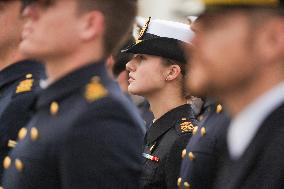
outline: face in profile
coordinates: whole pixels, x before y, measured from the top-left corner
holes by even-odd
[[[146,96],[158,91],[162,89],[165,85],[166,72],[168,71],[168,67],[163,64],[162,61],[163,60],[161,57],[141,54],[136,54],[133,59],[129,62],[128,62],[126,66],[127,70],[129,73],[129,82],[128,91],[133,94],[142,96]]]
[[[26,56],[31,57],[42,59],[47,59],[66,56],[76,50],[78,44],[80,40],[80,36],[79,35],[82,27],[82,22],[80,22],[83,16],[78,13],[77,0],[57,0],[50,4],[46,4],[45,2],[37,1],[34,2],[25,7],[23,11],[23,15],[26,20],[22,34],[22,41],[20,45],[20,51],[24,53]]]
[[[257,59],[258,55],[254,52],[254,45],[251,40],[251,25],[246,14],[240,11],[231,11],[231,12],[208,14],[201,16],[192,26],[192,28],[196,34],[193,40],[193,46],[187,48],[187,52],[190,57],[188,65],[188,69],[187,86],[192,94],[200,96],[208,96],[219,97],[226,94],[240,90],[248,84],[247,82],[254,76],[257,69]]]

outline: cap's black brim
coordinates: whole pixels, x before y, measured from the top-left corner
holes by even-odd
[[[133,45],[122,51],[123,52],[137,54],[145,54],[149,55],[158,56],[178,61],[182,63],[186,63],[186,57],[184,53],[184,51],[181,45],[182,42],[178,40],[169,38],[158,37],[156,38],[155,38],[144,40],[138,43]]]

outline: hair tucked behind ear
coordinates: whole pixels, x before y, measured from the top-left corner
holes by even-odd
[[[181,77],[182,79],[180,81],[180,85],[182,97],[187,98],[185,99],[190,99],[191,97],[187,90],[186,89],[186,83],[185,85],[186,79],[186,73],[187,75],[186,68],[186,63],[184,63],[173,60],[165,58],[161,58],[164,60],[162,61],[165,66],[178,65],[180,67],[181,71]]]

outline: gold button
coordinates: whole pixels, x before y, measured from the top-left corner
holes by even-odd
[[[182,157],[183,159],[186,155],[186,150],[185,148],[182,152]]]
[[[8,156],[7,155],[4,159],[3,163],[3,167],[6,169],[8,169],[10,167],[11,163],[11,158]]]
[[[186,118],[182,118],[182,121],[186,121],[187,119]]]
[[[195,155],[191,152],[190,151],[188,155],[190,160],[192,161],[196,159]]]
[[[197,134],[198,130],[198,126],[195,126],[193,130],[193,135]]]
[[[190,189],[190,184],[188,182],[184,182],[184,188],[186,189]]]
[[[16,141],[10,140],[8,142],[8,147],[12,148],[16,148],[15,147],[17,143]],[[0,187],[0,189],[1,189],[1,188]]]
[[[222,112],[223,108],[221,104],[218,104],[216,108],[216,113],[218,113],[218,114]]]
[[[27,129],[26,128],[22,128],[19,132],[18,134],[18,138],[21,140],[22,140],[26,137],[27,133]]]
[[[36,141],[39,137],[39,133],[37,128],[33,127],[31,130],[31,140]]]
[[[204,136],[206,135],[206,131],[205,127],[202,127],[201,130],[201,135]]]
[[[181,186],[182,178],[178,178],[177,182],[177,186],[180,187]]]
[[[31,74],[27,74],[26,77],[28,79],[32,78],[33,75]]]
[[[19,172],[23,170],[24,169],[24,165],[22,161],[20,159],[16,159],[15,162],[15,166],[16,168]]]
[[[52,115],[56,115],[58,112],[59,108],[59,104],[56,102],[52,102],[50,106],[50,112]]]

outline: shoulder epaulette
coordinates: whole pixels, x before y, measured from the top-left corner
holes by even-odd
[[[28,74],[26,75],[24,80],[20,81],[16,88],[16,92],[15,93],[17,94],[31,91],[34,83],[33,75],[32,74]]]
[[[96,76],[92,78],[90,82],[86,85],[85,94],[84,93],[85,99],[89,102],[93,102],[106,96],[107,96],[108,92],[107,90],[100,81],[100,78],[97,76]]]
[[[194,129],[194,127],[195,127],[190,119],[186,118],[182,118],[182,119],[178,121],[176,125],[176,129],[178,132],[179,133],[192,133]]]

